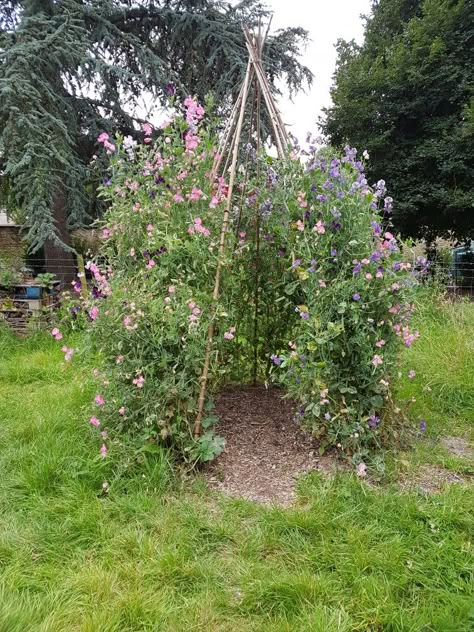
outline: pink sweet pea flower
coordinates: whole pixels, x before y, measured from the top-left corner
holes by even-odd
[[[109,136],[106,132],[102,132],[98,137],[98,142],[102,144],[104,142],[109,140]]]
[[[98,318],[99,314],[99,310],[97,306],[93,306],[90,311],[89,315],[91,319],[91,320],[95,321]]]
[[[89,421],[90,424],[96,427],[97,427],[100,425],[100,421],[99,420],[96,416],[92,416]]]
[[[64,337],[63,336],[57,327],[52,329],[51,334],[55,339],[59,341],[60,340]]]
[[[381,339],[375,343],[375,346],[379,348],[383,347],[386,343],[385,340]]]
[[[72,358],[74,353],[74,349],[72,348],[68,348],[68,347],[64,345],[61,349],[65,355],[65,361],[69,362]]]
[[[324,234],[326,231],[324,226],[320,219],[318,221],[313,228],[313,232],[315,232],[319,234]]]
[[[382,357],[376,354],[373,358],[372,361],[373,365],[376,367],[382,364],[383,362],[383,361]]]
[[[196,187],[193,187],[191,192],[188,197],[191,201],[198,201],[203,195],[203,191]]]
[[[133,384],[138,388],[143,388],[144,383],[145,381],[144,377],[140,375],[138,378],[133,379]]]
[[[95,403],[99,406],[103,406],[105,403],[105,401],[101,394],[97,394],[94,399]]]
[[[154,260],[152,259],[150,259],[146,266],[147,269],[152,269],[156,264]]]
[[[142,129],[146,137],[147,136],[151,136],[152,132],[152,125],[149,123],[147,122],[142,125]]]
[[[104,445],[103,443],[100,450],[101,456],[104,460],[105,459],[107,455],[108,449],[107,451],[107,447],[104,442]]]

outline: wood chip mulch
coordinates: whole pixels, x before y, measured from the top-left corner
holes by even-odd
[[[282,398],[282,391],[262,386],[227,387],[218,397],[216,405],[219,418],[216,433],[226,439],[225,451],[206,468],[206,476],[211,487],[234,497],[239,497],[267,504],[289,505],[294,500],[296,479],[306,472],[318,469],[318,445],[310,435],[302,431],[295,420],[295,408],[291,402]]]

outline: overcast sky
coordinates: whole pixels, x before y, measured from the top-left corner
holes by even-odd
[[[315,122],[325,106],[331,104],[329,91],[335,66],[336,56],[334,45],[339,38],[361,42],[363,38],[363,22],[360,18],[361,14],[369,14],[372,0],[267,0],[267,4],[274,10],[272,30],[289,26],[302,26],[309,31],[311,41],[302,57],[302,62],[309,67],[315,76],[313,86],[309,93],[297,95],[292,103],[287,97],[280,100],[279,106],[289,130],[302,141],[308,131],[316,132]]]

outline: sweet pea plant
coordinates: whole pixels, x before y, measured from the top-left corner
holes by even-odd
[[[287,158],[275,161],[247,146],[248,173],[238,175],[223,259],[222,291],[216,305],[211,298],[218,259],[218,242],[228,191],[225,179],[211,174],[218,140],[211,125],[203,125],[204,109],[190,96],[183,102],[183,112],[156,130],[146,123],[141,144],[131,137],[98,136],[111,163],[101,192],[108,205],[102,229],[103,244],[100,258],[87,264],[93,279],[91,298],[77,300],[70,310],[74,320],[86,323],[91,347],[99,350],[103,365],[94,371],[98,383],[89,422],[102,439],[101,456],[106,458],[110,444],[125,433],[147,451],[162,442],[191,460],[209,460],[222,450],[222,441],[213,434],[212,397],[221,384],[230,380],[247,380],[253,368],[263,380],[271,376],[298,405],[297,419],[319,438],[322,446],[334,445],[360,461],[371,447],[394,435],[394,420],[400,412],[391,400],[401,345],[410,346],[419,333],[410,331],[408,321],[414,306],[406,299],[414,280],[409,264],[403,262],[387,219],[392,201],[386,194],[383,180],[369,188],[355,150],[348,148],[341,157],[312,145],[307,152],[295,148]],[[195,440],[193,430],[210,320],[215,324],[203,436]],[[64,348],[66,360],[71,360],[74,349]],[[76,280],[73,288],[79,296],[81,282]],[[56,328],[52,333],[59,341],[63,334]]]
[[[388,218],[393,200],[387,196],[384,180],[370,188],[365,177],[363,162],[357,159],[356,150],[346,147],[344,155],[336,156],[311,144],[303,160],[301,154],[267,168],[267,182],[255,204],[259,205],[260,223],[263,235],[261,257],[273,274],[272,293],[278,286],[280,296],[271,299],[278,307],[279,320],[285,322],[285,340],[280,339],[271,356],[274,378],[285,386],[289,396],[299,403],[298,419],[321,439],[321,446],[335,445],[356,460],[364,457],[369,449],[385,440],[392,444],[397,432],[395,423],[402,413],[393,402],[392,393],[401,346],[410,346],[420,334],[410,330],[408,322],[414,306],[408,299],[416,280],[409,263],[402,261],[396,239],[390,231]]]

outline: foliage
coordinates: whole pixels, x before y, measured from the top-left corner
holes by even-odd
[[[13,286],[21,280],[21,275],[19,271],[15,265],[7,259],[0,258],[0,286],[7,287]]]
[[[403,491],[397,485],[370,487],[345,472],[327,480],[314,473],[300,484],[298,504],[288,508],[272,508],[207,492],[200,483],[187,480],[184,489],[172,480],[163,455],[148,455],[140,467],[119,478],[109,470],[109,460],[97,460],[92,449],[95,441],[81,415],[95,391],[88,366],[60,366],[60,350],[45,337],[20,339],[0,334],[0,508],[0,556],[2,568],[0,583],[0,629],[15,632],[29,630],[122,632],[126,630],[213,630],[239,632],[353,632],[357,630],[430,630],[468,632],[472,627],[472,575],[469,543],[474,519],[471,487],[455,484],[435,495]],[[448,460],[432,437],[444,433],[472,435],[472,407],[464,397],[466,385],[472,389],[474,368],[469,348],[474,338],[474,305],[454,303],[436,307],[425,296],[414,317],[420,329],[428,332],[412,350],[402,369],[404,374],[415,365],[421,378],[405,382],[411,396],[416,396],[420,414],[431,420],[419,453],[406,455],[417,486],[425,459],[438,458],[453,475],[460,472],[460,461]],[[423,389],[424,378],[436,377],[431,394]],[[404,465],[398,461],[396,475],[402,474]],[[455,413],[449,406],[456,400]],[[449,379],[449,393],[443,389]]]
[[[95,150],[95,140],[100,130],[118,129],[127,134],[136,129],[136,109],[144,95],[161,104],[169,92],[193,89],[202,98],[212,89],[225,109],[244,75],[248,56],[241,30],[242,20],[254,27],[259,17],[268,17],[268,11],[255,0],[248,0],[232,5],[210,0],[170,0],[131,3],[124,0],[65,0],[61,2],[29,0],[3,0],[0,5],[0,148],[6,203],[24,219],[29,229],[26,238],[35,251],[49,238],[62,245],[70,243],[65,224],[65,210],[69,227],[83,224],[100,213],[95,194],[97,183],[91,176],[88,165]],[[277,80],[285,79],[292,92],[311,80],[311,72],[297,61],[299,50],[308,37],[303,29],[289,28],[269,37],[265,50],[265,65],[274,90]]]
[[[277,163],[257,152],[247,175],[239,172],[224,253],[217,252],[223,211],[227,201],[227,183],[211,171],[216,141],[212,126],[197,128],[205,110],[190,96],[184,101],[186,117],[177,117],[157,133],[145,125],[145,142],[140,146],[131,136],[112,139],[104,132],[99,138],[111,158],[110,174],[102,193],[110,203],[102,233],[101,261],[88,264],[94,278],[93,299],[70,307],[76,323],[87,323],[105,365],[96,371],[100,381],[91,423],[101,431],[125,433],[136,438],[141,449],[152,450],[157,443],[165,443],[192,460],[208,460],[223,447],[212,435],[212,395],[222,383],[267,377],[272,363],[281,367],[273,376],[301,406],[298,419],[319,437],[322,446],[335,445],[358,461],[385,438],[392,445],[396,437],[397,411],[391,396],[400,347],[409,346],[419,336],[407,324],[413,308],[405,296],[415,281],[409,265],[401,261],[395,237],[383,226],[377,208],[391,206],[382,180],[373,191],[369,188],[355,150],[348,148],[340,159],[315,146],[306,154],[295,152]],[[196,442],[192,437],[210,322],[214,330],[204,424],[206,434]],[[222,284],[218,302],[212,295],[219,256],[223,265]],[[73,351],[65,346],[66,357],[71,360]],[[108,447],[104,442],[101,453],[106,457]]]
[[[360,47],[353,42],[339,41],[338,46],[338,62],[331,93],[334,105],[327,110],[322,126],[332,143],[341,146],[346,142],[369,151],[368,175],[372,182],[384,176],[396,201],[394,208],[394,224],[404,235],[432,240],[437,236],[454,235],[461,239],[472,235],[474,152],[474,65],[472,61],[472,42],[474,35],[474,11],[470,0],[382,0],[373,4],[372,14],[367,20],[364,42]]]
[[[275,344],[271,358],[277,379],[283,383],[289,395],[300,405],[298,417],[321,441],[322,448],[332,444],[358,461],[366,456],[369,449],[385,440],[392,445],[397,441],[397,422],[403,418],[393,401],[392,393],[400,349],[404,345],[408,348],[419,335],[417,331],[410,331],[408,322],[414,307],[408,300],[412,288],[416,283],[416,273],[402,260],[395,237],[389,231],[386,217],[393,200],[386,195],[385,183],[381,179],[373,190],[368,187],[363,164],[356,156],[357,151],[346,146],[344,156],[335,156],[329,148],[319,150],[314,144],[305,157],[305,162],[293,159],[273,165],[270,175],[271,188],[260,189],[260,219],[263,238],[260,255],[263,265],[262,277],[267,279],[270,293],[263,289],[260,298],[264,314],[268,305],[273,306],[273,320],[262,336]],[[280,338],[273,337],[279,322]]]

